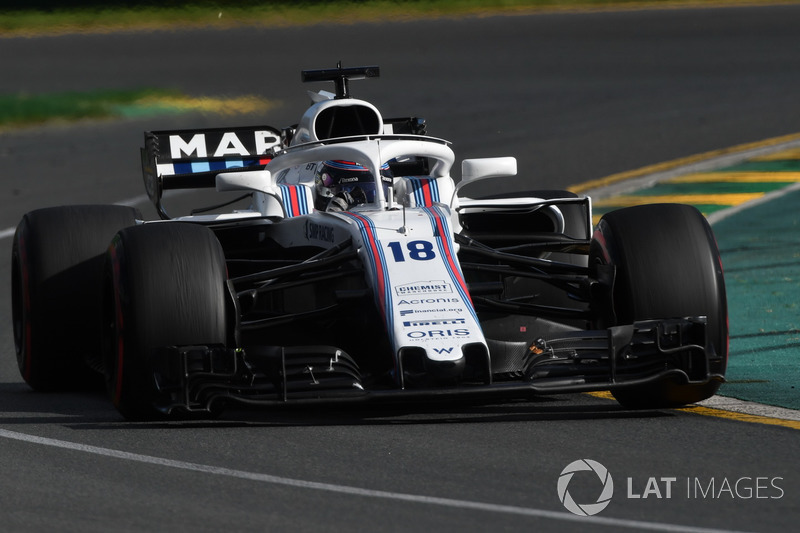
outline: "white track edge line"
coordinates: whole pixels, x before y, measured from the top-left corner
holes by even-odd
[[[772,201],[787,195],[800,189],[800,181],[766,194],[756,199],[715,212],[710,214],[706,217],[710,224],[713,225],[729,217],[742,212],[753,207]]]
[[[603,526],[665,532],[708,533],[738,533],[731,530],[686,526],[662,523],[603,517],[583,517],[564,512],[489,503],[378,490],[288,478],[255,472],[251,472],[163,458],[77,443],[0,429],[0,438],[8,439],[129,461],[190,471],[297,488],[324,491],[342,494],[464,509],[509,514]]]

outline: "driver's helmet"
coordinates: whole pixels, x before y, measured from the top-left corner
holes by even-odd
[[[332,197],[347,198],[348,207],[354,205],[373,202],[376,198],[376,184],[371,172],[363,166],[354,162],[341,160],[327,160],[318,165],[315,177],[315,184],[317,192],[317,209],[325,210]],[[388,188],[392,186],[393,180],[389,165],[385,163],[381,168],[381,180],[384,191],[384,197],[388,197]]]

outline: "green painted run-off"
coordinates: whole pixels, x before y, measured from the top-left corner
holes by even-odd
[[[730,324],[730,356],[727,377],[728,381],[720,390],[720,394],[746,400],[800,410],[800,191],[796,191],[777,199],[749,209],[721,221],[714,226],[724,265]]]

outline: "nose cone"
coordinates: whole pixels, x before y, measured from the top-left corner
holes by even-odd
[[[465,356],[455,360],[449,360],[441,361],[428,359],[426,362],[426,368],[430,377],[437,383],[445,384],[459,382],[464,374],[466,363]]]

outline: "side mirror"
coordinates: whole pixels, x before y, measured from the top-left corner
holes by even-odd
[[[517,161],[515,157],[497,157],[493,158],[467,159],[462,161],[462,172],[461,181],[456,185],[453,197],[453,201],[461,188],[466,185],[484,179],[509,176],[515,176],[517,173]]]

